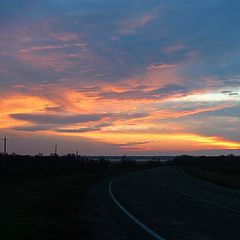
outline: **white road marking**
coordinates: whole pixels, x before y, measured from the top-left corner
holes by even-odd
[[[117,180],[112,180],[109,185],[109,193],[112,199],[117,206],[130,218],[137,224],[141,227],[152,236],[155,238],[153,239],[162,240],[166,240],[159,235],[153,230],[147,226],[143,223],[127,210],[121,204],[117,199],[113,193],[112,190],[112,185],[114,181],[116,181]]]
[[[231,211],[231,212],[240,213],[240,210],[228,207],[221,204],[219,204],[215,202],[201,198],[185,192],[181,190],[177,189],[173,187],[171,187],[158,180],[154,177],[153,179],[159,184],[173,191],[177,192],[194,199],[208,204],[213,205],[220,208]]]
[[[181,173],[186,177],[191,178],[193,178],[186,173],[186,172],[181,169],[179,169],[180,173]]]

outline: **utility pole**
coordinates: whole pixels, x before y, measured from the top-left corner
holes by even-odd
[[[56,144],[54,148],[55,148],[55,157],[57,154],[57,150],[58,146]]]
[[[4,142],[3,151],[4,155],[8,154],[7,153],[7,140],[6,136],[4,136],[3,141]]]

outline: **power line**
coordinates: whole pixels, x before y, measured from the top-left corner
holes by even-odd
[[[5,156],[7,153],[7,142],[8,138],[7,140],[6,136],[4,136],[3,141],[4,142],[3,147],[3,152]]]
[[[54,148],[55,150],[54,152],[56,156],[57,154],[58,146],[56,144]]]

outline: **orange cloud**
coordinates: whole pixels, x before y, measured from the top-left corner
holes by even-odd
[[[174,111],[170,110],[166,110],[156,111],[153,116],[150,117],[153,119],[169,119],[178,118],[186,116],[193,115],[205,112],[209,112],[218,110],[223,109],[232,105],[220,104],[219,105],[208,107],[198,107],[194,109],[194,108],[190,110],[181,110],[177,111],[177,110]]]
[[[53,105],[53,103],[46,99],[40,97],[24,95],[16,93],[16,94],[12,93],[11,94],[2,96],[0,107],[0,128],[7,128],[23,124],[23,122],[21,121],[15,120],[9,117],[10,114],[23,113],[40,112],[44,110],[47,106],[49,106]]]

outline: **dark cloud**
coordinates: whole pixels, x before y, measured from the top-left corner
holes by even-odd
[[[238,93],[233,91],[225,90],[223,91],[221,91],[221,93],[226,94],[230,96],[237,96],[240,94]]]
[[[98,124],[88,127],[77,128],[67,129],[58,129],[54,130],[57,132],[64,133],[79,133],[88,132],[97,131],[101,130],[102,127],[111,126],[111,122],[105,122]]]
[[[164,96],[172,95],[170,94],[186,93],[188,90],[189,89],[185,86],[172,84],[168,84],[170,85],[167,85],[161,88],[154,90],[150,92],[152,96],[153,95]]]
[[[29,125],[31,126],[25,125],[27,126],[23,125],[25,126],[19,126],[11,128],[13,130],[20,131],[35,132],[40,131],[53,129],[51,128],[54,126],[50,125]]]
[[[98,131],[102,128],[96,127],[83,127],[85,128],[71,129],[57,129],[56,132],[65,133],[80,133],[87,132]]]
[[[115,118],[118,119],[134,119],[143,118],[150,115],[148,114],[150,113],[130,113],[132,114],[124,113],[114,113],[113,115],[112,113],[112,118],[115,119]]]
[[[82,123],[96,121],[98,121],[106,117],[110,117],[112,115],[106,114],[84,114],[72,115],[52,114],[34,114],[18,113],[20,114],[15,114],[9,115],[13,118],[18,120],[27,121],[34,123],[41,124],[65,124]]]
[[[123,147],[132,147],[145,144],[152,142],[150,141],[141,141],[137,142],[128,142],[124,144],[118,144],[118,146]]]
[[[46,130],[50,130],[55,132],[64,133],[81,133],[86,132],[97,131],[101,130],[101,128],[96,126],[90,127],[85,127],[74,129],[55,129],[56,125],[35,125],[31,126],[23,126],[13,127],[12,130],[21,131],[32,132],[36,132]]]
[[[51,124],[43,124],[27,125],[19,126],[11,128],[13,130],[19,131],[34,132],[42,131],[46,130],[50,130],[55,132],[64,133],[79,133],[86,132],[97,131],[101,130],[101,128],[112,125],[112,121],[105,121],[102,123],[97,124],[93,124],[89,127],[73,128],[61,128],[61,127],[69,124],[70,123],[62,124],[64,123],[58,124],[57,123]]]
[[[216,117],[220,116],[225,117],[235,117],[240,118],[240,105],[239,105],[232,107],[228,107],[221,109],[210,111],[211,112],[200,113],[199,116],[207,116],[212,117],[216,116]],[[227,124],[226,127],[228,126]]]
[[[34,132],[48,130],[55,132],[64,133],[79,133],[95,131],[100,131],[104,127],[111,126],[114,121],[120,119],[124,120],[142,118],[146,117],[148,115],[145,113],[135,113],[131,114],[123,113],[101,114],[87,114],[67,115],[67,116],[60,113],[58,114],[27,114],[22,113],[16,114],[9,115],[13,118],[18,120],[27,121],[33,125],[24,125],[10,128],[13,130],[20,131]],[[76,124],[87,125],[79,128],[70,127],[68,126],[72,124]],[[94,122],[99,122],[97,121],[101,121],[100,123],[94,124]],[[91,126],[88,125],[92,122]]]
[[[56,106],[52,107],[46,107],[45,110],[51,112],[63,112],[64,111],[64,107],[60,106]]]

